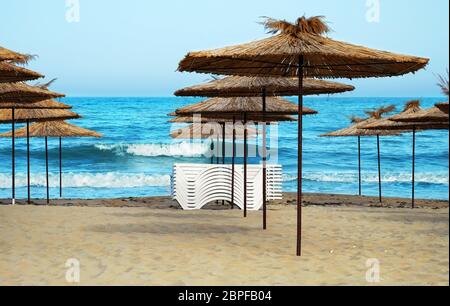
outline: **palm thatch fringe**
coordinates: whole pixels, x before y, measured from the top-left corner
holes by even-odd
[[[45,77],[38,73],[31,70],[16,66],[6,62],[0,62],[0,83],[8,83],[26,81],[34,80],[40,78]]]
[[[81,118],[81,116],[71,111],[64,109],[17,109],[14,113],[15,121],[17,123],[30,121],[35,122],[62,120],[76,119]],[[6,109],[0,111],[0,123],[12,123],[12,110]]]
[[[65,95],[37,87],[30,86],[24,83],[2,83],[0,86],[0,104],[5,103],[32,103],[54,98],[60,98],[65,96]]]

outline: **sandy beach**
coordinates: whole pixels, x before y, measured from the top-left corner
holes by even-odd
[[[288,194],[284,202],[271,204],[269,211],[269,229],[265,232],[261,230],[261,212],[253,212],[244,220],[241,211],[213,205],[202,211],[181,211],[167,198],[101,200],[67,200],[59,206],[0,206],[0,285],[74,285],[66,281],[66,260],[74,258],[81,263],[80,285],[309,285],[449,285],[449,220],[448,201],[422,201],[419,209],[398,208],[403,201],[407,207],[408,199],[388,199],[385,207],[372,207],[371,200],[348,196],[307,195],[304,213],[304,257],[295,258],[295,206],[289,204],[292,196]],[[380,283],[369,283],[366,279],[368,259],[376,259],[380,265]]]

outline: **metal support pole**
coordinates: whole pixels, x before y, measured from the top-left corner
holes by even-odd
[[[361,166],[361,136],[358,136],[358,170],[359,188],[359,196],[362,196],[362,183]]]
[[[413,130],[413,143],[412,162],[412,207],[414,210],[415,206],[415,159],[416,141],[416,128],[414,125]]]
[[[247,158],[248,153],[247,142],[248,135],[247,124],[247,113],[244,113],[244,189],[244,218],[248,217],[247,216],[247,167],[248,163]]]
[[[267,138],[266,115],[266,89],[264,88],[262,92],[262,110],[263,132],[262,147],[263,153],[262,151],[263,173],[263,230],[267,230],[267,151],[266,153],[267,145]]]
[[[49,169],[48,152],[48,137],[45,137],[45,148],[46,166],[46,189],[47,199],[47,203],[48,205],[50,201],[49,198]]]
[[[303,157],[302,152],[303,148],[303,139],[302,135],[303,127],[303,89],[304,67],[304,58],[301,54],[299,57],[299,69],[298,73],[299,75],[298,79],[299,83],[298,106],[298,172],[297,209],[297,256],[302,256],[302,169],[302,161]]]
[[[225,165],[225,157],[226,153],[225,142],[225,131],[226,133],[225,126],[225,122],[223,122],[222,125],[222,164]],[[222,200],[222,205],[225,205],[225,200]]]
[[[12,205],[15,205],[15,109],[13,106],[12,111]]]
[[[27,137],[27,194],[28,204],[31,204],[31,189],[30,184],[31,186],[30,171],[30,129],[29,131],[30,123],[28,119],[26,123]]]
[[[234,209],[235,193],[235,165],[236,145],[236,133],[235,126],[236,122],[236,118],[234,115],[233,120],[233,131],[232,150],[232,186],[231,193],[232,191],[231,200],[231,208]]]
[[[59,137],[59,167],[60,191],[60,198],[62,198],[63,185],[62,172],[62,137]]]
[[[378,160],[378,169],[379,187],[379,202],[382,203],[382,186],[381,169],[381,161],[380,144],[380,137],[381,136],[377,135],[377,142]]]

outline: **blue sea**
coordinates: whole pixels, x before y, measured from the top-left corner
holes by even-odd
[[[78,125],[98,131],[105,136],[101,139],[67,139],[63,140],[64,196],[70,198],[101,198],[170,195],[170,178],[173,163],[208,163],[210,159],[204,156],[210,148],[209,142],[174,141],[169,136],[170,130],[181,126],[169,124],[167,114],[182,106],[200,101],[195,98],[66,98],[61,101],[73,105],[75,111],[82,115],[83,119],[71,121]],[[395,104],[400,111],[408,98],[348,98],[323,97],[319,98],[306,98],[305,105],[319,111],[319,115],[306,117],[304,122],[304,188],[306,192],[358,194],[357,171],[357,138],[320,138],[321,134],[348,126],[350,115],[364,116],[364,111],[382,105]],[[447,131],[430,131],[417,134],[417,156],[416,193],[418,198],[435,199],[449,199],[449,140]],[[381,142],[383,194],[388,196],[411,197],[411,155],[412,134],[405,134],[397,137],[382,137]],[[284,169],[284,191],[296,191],[297,148],[296,123],[281,123],[278,127],[278,144],[272,142],[272,147],[278,147],[278,158]],[[377,195],[378,187],[376,138],[362,138],[363,195]],[[32,197],[45,198],[45,156],[43,139],[31,139]],[[11,198],[11,166],[10,139],[0,139],[0,198]],[[26,148],[24,139],[19,139],[16,144],[17,198],[26,198]],[[51,197],[57,198],[58,194],[58,139],[49,139]],[[423,98],[422,107],[430,107],[445,99],[439,98]],[[10,131],[10,125],[0,125],[0,132]],[[259,163],[259,158],[252,158],[253,163]]]

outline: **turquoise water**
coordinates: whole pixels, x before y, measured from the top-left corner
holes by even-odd
[[[103,139],[64,139],[64,197],[94,198],[169,195],[170,191],[170,176],[174,162],[209,163],[209,158],[203,155],[209,152],[209,143],[193,143],[172,140],[169,136],[170,129],[177,127],[167,123],[167,114],[184,105],[201,100],[192,98],[67,98],[62,101],[71,104],[84,118],[72,122],[87,128],[93,129],[105,135]],[[305,105],[318,110],[321,114],[305,118],[304,128],[304,187],[306,192],[319,192],[353,194],[358,193],[357,178],[357,138],[319,138],[320,134],[348,126],[350,115],[364,116],[364,110],[388,104],[396,104],[400,110],[409,98],[345,98],[325,97],[321,98],[306,98]],[[417,197],[424,198],[448,199],[449,176],[448,131],[431,131],[417,134]],[[411,187],[411,133],[398,137],[383,137],[381,141],[383,192],[386,196],[410,197]],[[297,154],[296,123],[282,123],[279,127],[278,158],[284,169],[284,191],[296,191]],[[376,138],[362,138],[363,190],[364,195],[377,195],[377,171]],[[45,197],[45,160],[43,139],[31,139],[32,196]],[[11,173],[10,140],[0,139],[0,198],[10,198]],[[17,198],[26,198],[26,154],[25,140],[17,140]],[[51,196],[58,197],[58,139],[50,139],[49,144],[50,148]],[[422,99],[423,107],[430,107],[444,99],[437,98]],[[0,132],[9,131],[10,125],[0,125]],[[251,162],[260,162],[256,157]]]

